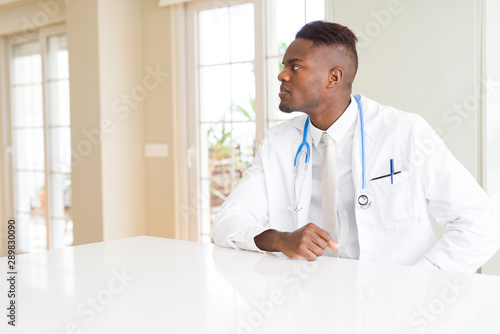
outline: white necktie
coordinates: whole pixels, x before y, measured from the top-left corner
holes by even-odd
[[[322,164],[321,179],[322,217],[323,215],[323,229],[329,233],[333,242],[338,243],[337,213],[336,212],[336,156],[335,143],[332,137],[327,132],[323,132],[322,136],[324,144],[324,151]],[[327,256],[338,257],[338,251],[327,247],[323,254]]]

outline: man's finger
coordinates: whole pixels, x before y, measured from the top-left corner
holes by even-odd
[[[308,251],[304,252],[304,254],[300,255],[310,261],[312,261],[316,260],[318,256],[311,251],[312,250],[307,250]]]
[[[324,238],[319,235],[314,236],[316,237],[311,238],[312,243],[317,246],[323,250],[327,247],[328,247],[328,241],[330,240],[325,240]]]
[[[336,243],[331,240],[329,240],[328,245],[328,247],[332,248],[330,249],[338,250],[339,247],[337,243]]]
[[[308,248],[312,253],[318,257],[322,255],[326,246],[325,244],[325,247],[318,246],[317,244],[313,243],[311,243],[311,244]]]
[[[330,234],[325,230],[321,228],[314,224],[310,224],[313,225],[312,228],[315,234],[316,234],[324,240],[328,242],[331,238],[330,239]]]

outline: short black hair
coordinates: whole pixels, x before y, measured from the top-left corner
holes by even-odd
[[[329,46],[336,47],[350,59],[353,63],[355,71],[357,71],[358,65],[358,58],[356,48],[356,44],[358,40],[355,34],[348,28],[342,25],[336,23],[321,21],[313,21],[303,26],[297,33],[295,37],[312,41],[317,46]]]

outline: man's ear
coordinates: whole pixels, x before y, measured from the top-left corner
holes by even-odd
[[[331,70],[330,70],[328,78],[329,80],[327,87],[330,88],[334,87],[340,84],[343,78],[343,71],[341,68],[337,67],[336,67]]]

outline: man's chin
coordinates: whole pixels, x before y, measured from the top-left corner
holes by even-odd
[[[280,103],[279,108],[282,112],[287,113],[291,113],[295,110],[289,106],[282,103]]]

